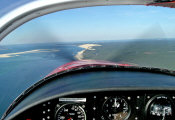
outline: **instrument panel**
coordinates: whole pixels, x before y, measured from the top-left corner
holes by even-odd
[[[154,120],[152,119],[159,120],[171,120],[175,119],[175,94],[170,92],[146,91],[104,91],[103,92],[99,92],[83,93],[64,96],[55,99],[49,100],[33,107],[19,115],[14,119],[29,119],[34,120],[32,119],[45,120]]]

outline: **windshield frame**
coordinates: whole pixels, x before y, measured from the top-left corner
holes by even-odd
[[[153,3],[153,1],[141,0],[46,0],[41,0],[37,1],[34,1],[24,5],[20,6],[12,11],[1,17],[0,22],[0,41],[12,31],[26,22],[38,17],[54,12],[68,9],[85,7],[98,6],[117,5],[148,5],[152,3]]]

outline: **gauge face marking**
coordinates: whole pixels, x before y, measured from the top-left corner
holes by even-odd
[[[147,118],[149,119],[164,120],[170,120],[174,119],[173,112],[174,114],[174,108],[173,110],[174,106],[173,103],[169,97],[162,95],[158,96],[156,96],[151,99],[148,103],[147,106],[149,107],[146,109],[147,113]]]
[[[130,114],[130,110],[128,104],[124,98],[118,97],[111,97],[105,101],[103,105],[103,112],[104,112],[106,117],[111,120],[124,120],[128,118]]]
[[[86,114],[83,108],[80,106],[76,104],[66,104],[64,105],[63,105],[57,110],[56,115],[56,120],[86,120]]]

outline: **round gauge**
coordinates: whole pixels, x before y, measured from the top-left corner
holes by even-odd
[[[56,120],[86,120],[86,115],[84,110],[81,106],[74,104],[66,104],[62,106],[56,111]]]
[[[173,103],[169,97],[162,95],[158,95],[160,96],[156,96],[151,99],[150,100],[147,105],[146,109],[147,117],[148,119],[163,120],[171,120],[175,118],[173,117],[174,111],[174,107]]]
[[[105,114],[106,117],[110,120],[125,120],[129,118],[130,113],[130,109],[128,104],[124,98],[118,97],[111,97],[105,101],[103,106],[103,110]]]

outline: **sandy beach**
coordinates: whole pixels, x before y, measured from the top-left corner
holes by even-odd
[[[81,60],[85,57],[83,55],[86,50],[96,50],[92,47],[100,46],[102,45],[96,44],[82,44],[84,45],[80,45],[77,47],[83,48],[85,49],[81,51],[76,54],[75,57],[77,60]]]
[[[0,53],[0,58],[6,58],[18,56],[24,54],[34,53],[47,52],[57,52],[60,50],[48,49],[37,49],[35,50],[26,51],[22,52],[13,53],[1,54]]]

